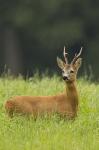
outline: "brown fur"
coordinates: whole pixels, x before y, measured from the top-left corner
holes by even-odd
[[[70,73],[69,71],[69,80],[67,81],[65,81],[66,86],[66,90],[64,93],[54,96],[36,96],[38,97],[32,96],[17,96],[10,99],[5,103],[5,108],[9,116],[13,116],[13,113],[23,114],[36,116],[41,115],[45,113],[50,114],[54,112],[58,113],[63,116],[65,116],[69,118],[75,118],[76,114],[77,116],[78,104],[78,93],[76,87],[76,76],[78,69],[80,65],[79,66],[78,59],[75,64],[67,65],[68,64],[63,64],[63,61],[60,59],[58,59],[58,65],[63,71],[64,69],[64,73],[66,73],[72,68],[74,71],[74,73]],[[80,59],[79,60],[80,62]]]
[[[76,116],[77,109],[78,103],[78,97],[76,91],[73,91],[72,95],[70,92],[69,94],[69,92],[54,96],[42,96],[38,97],[26,96],[18,96],[14,97],[6,102],[5,107],[9,115],[12,116],[13,114],[13,113],[28,114],[32,114],[37,116],[38,115],[44,113],[51,113],[55,112],[59,113],[64,116],[71,117],[71,118]],[[68,87],[68,91],[70,89],[71,87]],[[74,86],[76,85],[72,85],[70,86]]]

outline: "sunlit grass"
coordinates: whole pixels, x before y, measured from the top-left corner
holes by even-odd
[[[64,83],[60,78],[55,75],[51,78],[45,76],[41,79],[37,76],[35,75],[34,77],[26,80],[26,81],[22,79],[22,77],[15,79],[11,77],[7,77],[3,78],[0,79],[0,150],[98,150],[99,148],[99,85],[94,83],[90,83],[89,81],[85,81],[84,79],[79,79],[78,82],[78,89],[80,97],[79,101],[80,101],[78,116],[75,120],[76,121],[67,121],[61,118],[60,119],[58,115],[54,115],[50,118],[44,116],[44,118],[37,118],[37,120],[33,120],[32,118],[20,117],[14,117],[13,119],[9,119],[6,114],[5,112],[4,105],[5,101],[11,97],[17,95],[36,95],[34,96],[43,95],[54,95],[59,93],[63,91],[65,87],[64,88]]]

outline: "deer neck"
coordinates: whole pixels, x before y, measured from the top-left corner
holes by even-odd
[[[78,94],[76,84],[76,82],[70,82],[72,83],[67,83],[66,86],[66,93],[67,97],[74,108],[76,108],[78,105]]]

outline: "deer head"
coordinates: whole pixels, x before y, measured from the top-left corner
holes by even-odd
[[[76,53],[71,63],[69,65],[68,63],[67,54],[64,46],[64,52],[63,53],[65,61],[63,61],[59,58],[57,56],[57,63],[59,67],[62,71],[62,76],[63,80],[67,83],[74,82],[76,79],[77,73],[80,66],[81,66],[82,58],[79,58],[82,52],[82,46],[79,53],[77,55]]]

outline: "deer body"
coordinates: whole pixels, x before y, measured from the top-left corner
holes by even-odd
[[[69,65],[64,63],[61,59],[57,58],[58,65],[64,72],[62,75],[66,85],[66,89],[64,93],[54,96],[17,96],[12,98],[7,101],[6,100],[5,108],[9,116],[13,116],[13,113],[23,114],[36,116],[44,114],[44,113],[51,114],[54,112],[58,113],[62,116],[66,116],[68,118],[73,118],[77,115],[78,105],[78,93],[76,87],[76,76],[78,69],[80,65],[80,63],[78,62],[82,61],[79,59],[81,61],[78,61],[77,60],[75,65],[73,64]],[[71,71],[72,68],[72,73]]]
[[[12,98],[6,102],[5,107],[10,116],[12,116],[14,111],[14,113],[28,114],[31,114],[35,116],[45,113],[49,113],[48,114],[55,112],[60,114],[61,115],[69,117],[75,117],[77,112],[78,102],[78,94],[76,90],[74,85],[72,85],[68,88],[67,92],[65,92],[59,95],[53,96],[37,96],[39,97],[31,96],[17,96]],[[71,92],[71,88],[72,90]]]

